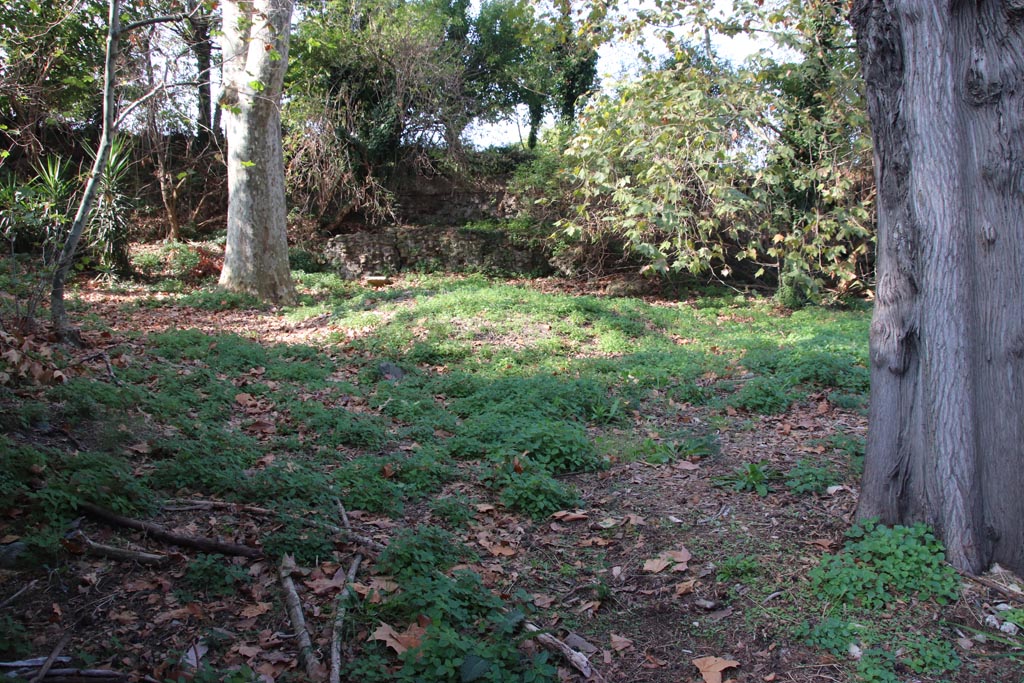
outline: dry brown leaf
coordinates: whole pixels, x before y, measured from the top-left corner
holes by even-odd
[[[140,579],[131,581],[125,584],[124,588],[126,592],[138,592],[148,590],[154,590],[158,587],[157,584],[148,580]]]
[[[675,596],[679,597],[687,595],[693,592],[696,582],[695,578],[687,581],[675,584]]]
[[[398,639],[399,635],[392,626],[382,622],[380,626],[371,634],[368,640],[374,640],[383,641],[386,645],[390,647],[398,654],[405,652],[408,648]]]
[[[383,622],[367,640],[381,640],[398,654],[419,646],[426,631],[425,627],[413,623],[403,632],[399,633],[391,626]]]
[[[136,622],[139,618],[137,614],[131,611],[125,610],[126,611],[112,612],[108,615],[108,619],[117,623],[124,625],[130,624]]]
[[[240,644],[233,648],[238,654],[247,659],[253,658],[260,654],[263,650],[259,646]]]
[[[647,572],[656,573],[660,572],[673,563],[671,561],[662,557],[655,558],[646,560],[643,566],[643,570]]]
[[[648,572],[657,573],[662,571],[671,565],[673,572],[677,572],[686,571],[688,567],[687,563],[692,557],[691,553],[683,546],[681,549],[672,551],[665,551],[659,554],[657,558],[650,559],[646,560],[643,569]]]
[[[315,594],[320,595],[334,591],[343,589],[347,582],[347,577],[344,571],[338,571],[331,579],[326,577],[304,581],[303,583],[314,591]]]
[[[591,547],[595,546],[600,547],[604,547],[614,543],[613,539],[608,539],[601,537],[595,536],[584,539],[577,544],[580,547]]]
[[[683,546],[680,550],[668,551],[661,554],[663,556],[672,560],[678,563],[687,563],[692,557],[691,553]]]
[[[610,643],[613,650],[620,652],[633,647],[633,642],[624,637],[611,632],[610,639]]]
[[[516,549],[509,546],[504,542],[500,542],[500,543],[484,546],[492,555],[500,557],[509,557],[513,556],[517,553]]]
[[[554,603],[555,599],[550,596],[542,594],[533,594],[533,604],[539,608],[548,608]]]
[[[692,664],[698,668],[705,682],[706,683],[722,683],[722,672],[726,669],[739,666],[739,662],[718,657],[705,657],[692,660]]]
[[[668,661],[657,657],[649,653],[645,653],[644,657],[645,659],[641,666],[648,669],[662,668],[668,665]]]
[[[276,432],[276,425],[270,421],[264,420],[256,420],[248,427],[253,431],[264,434],[272,434]]]
[[[268,602],[259,602],[256,604],[243,608],[240,613],[242,617],[247,618],[257,617],[270,611],[272,607],[272,603]]]

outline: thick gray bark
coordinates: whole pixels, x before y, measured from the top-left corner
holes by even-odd
[[[287,61],[292,3],[287,0],[229,0],[223,4],[223,24],[222,45],[224,82],[223,115],[228,150],[227,161],[229,190],[228,229],[225,261],[219,284],[228,289],[249,293],[270,301],[287,304],[296,298],[288,262],[283,154],[281,145],[280,102]]]
[[[852,16],[865,75],[874,137],[879,216],[877,297],[871,331],[872,381],[869,436],[858,518],[880,517],[884,523],[926,522],[934,526],[947,545],[949,561],[961,569],[977,573],[994,561],[1024,573],[1024,0],[856,0]]]

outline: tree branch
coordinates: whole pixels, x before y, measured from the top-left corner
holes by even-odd
[[[180,21],[188,18],[190,14],[182,13],[171,15],[166,15],[140,20],[126,24],[121,27],[120,32],[122,34],[135,29],[159,23],[166,23]]]
[[[294,582],[291,577],[291,573],[295,568],[294,558],[286,554],[281,562],[279,574],[285,594],[285,601],[289,618],[295,631],[299,646],[299,656],[309,680],[318,680],[318,669],[320,664],[313,648],[310,636],[303,614],[301,605]]]
[[[196,537],[177,534],[157,524],[125,517],[90,503],[80,502],[77,507],[93,516],[115,525],[140,530],[155,538],[172,544],[221,554],[257,558],[263,557],[262,551],[253,547],[225,542],[206,537]]]

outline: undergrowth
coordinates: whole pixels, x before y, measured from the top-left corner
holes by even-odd
[[[338,507],[376,522],[389,541],[373,567],[396,585],[376,602],[350,596],[345,629],[352,647],[343,676],[360,681],[556,681],[554,661],[521,649],[531,598],[514,590],[499,597],[466,565],[480,561],[468,543],[479,530],[478,507],[512,511],[526,532],[533,534],[552,513],[595,504],[578,475],[606,470],[614,460],[665,473],[676,467],[711,469],[719,450],[719,429],[735,411],[779,414],[813,394],[859,398],[866,388],[863,312],[803,311],[781,318],[767,302],[721,295],[696,305],[651,306],[637,299],[549,294],[476,276],[453,278],[423,276],[380,291],[311,271],[297,275],[303,303],[280,312],[290,322],[326,315],[334,336],[321,344],[264,344],[236,334],[181,328],[129,337],[106,353],[116,362],[108,375],[83,373],[24,402],[4,401],[0,498],[13,515],[3,531],[26,539],[36,557],[57,557],[61,539],[85,502],[145,518],[166,498],[213,498],[269,509],[259,541],[270,561],[291,554],[302,567],[334,562],[351,548],[324,530],[340,526]],[[922,531],[891,541],[865,526],[845,554],[824,562],[810,580],[840,625],[808,625],[805,641],[831,651],[850,637],[865,638],[846,609],[870,609],[910,590],[917,599],[950,598],[948,580],[931,560],[935,548]],[[135,263],[173,292],[167,297],[149,292],[141,305],[207,310],[259,308],[251,299],[185,283],[203,266],[195,251],[175,246]],[[834,461],[849,455],[850,467],[800,461],[784,475],[765,462],[750,462],[719,480],[724,486],[765,496],[782,476],[796,494],[817,494],[855,465],[862,445],[852,436],[826,444]],[[181,598],[224,598],[257,585],[241,566],[198,554],[179,573]],[[746,550],[717,560],[716,580],[752,587],[765,577],[764,562]],[[907,639],[906,655],[882,648],[875,658],[900,657],[931,671],[945,662],[937,651]],[[416,633],[416,645],[402,652],[369,637],[384,625]],[[913,539],[925,546],[912,557],[924,576],[880,558]],[[0,652],[20,655],[19,623],[0,621]],[[245,678],[247,671],[204,666],[196,676]],[[670,416],[671,426],[655,431],[647,424],[650,405]],[[709,417],[703,425],[685,421],[696,405]],[[589,568],[555,562],[575,577]],[[30,441],[49,424],[46,443]],[[231,531],[231,516],[222,515],[222,530]],[[619,531],[601,528],[598,542]]]

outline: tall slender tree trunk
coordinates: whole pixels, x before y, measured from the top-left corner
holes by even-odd
[[[288,262],[284,174],[280,117],[281,94],[287,62],[292,3],[287,0],[227,0],[223,5],[223,32],[222,43],[224,86],[222,101],[226,137],[229,193],[227,246],[220,284],[227,289],[249,293],[277,303],[290,303],[296,298]]]
[[[200,151],[206,148],[217,130],[213,123],[215,117],[211,83],[213,44],[212,34],[213,18],[209,10],[195,0],[186,4],[189,14],[183,35],[196,61],[198,77],[197,94],[196,142]]]
[[[877,294],[871,332],[872,379],[869,438],[858,518],[878,517],[887,524],[922,520],[934,526],[947,545],[949,561],[961,569],[977,573],[994,561],[1024,573],[1024,3],[1019,0],[856,0],[852,16],[866,81],[875,147],[879,221]]]
[[[68,235],[64,244],[52,279],[50,297],[51,320],[58,339],[79,342],[77,331],[71,327],[64,300],[65,286],[83,232],[88,222],[107,165],[115,132],[115,111],[116,59],[120,49],[121,26],[120,21],[120,0],[108,0],[109,20],[106,42],[106,50],[102,107],[102,121],[101,136],[91,171]]]

